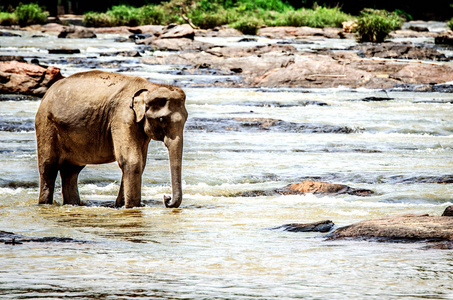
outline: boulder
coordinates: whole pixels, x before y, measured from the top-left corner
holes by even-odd
[[[281,189],[276,190],[280,194],[288,195],[293,194],[304,194],[308,193],[317,194],[331,194],[335,195],[342,194],[346,194],[362,196],[367,196],[373,194],[374,192],[370,190],[364,189],[358,189],[352,188],[346,185],[341,184],[337,184],[315,181],[307,180],[300,183],[291,184]]]
[[[421,241],[430,242],[453,241],[453,218],[441,216],[430,216],[426,214],[406,214],[402,215],[394,215],[382,218],[362,221],[351,225],[339,228],[326,237],[330,240],[347,239],[372,240],[386,242],[414,242]]]
[[[51,67],[45,67],[37,65],[14,61],[9,61],[7,62],[0,62],[0,93],[16,93],[41,97],[53,83],[63,78],[58,68],[50,66]]]
[[[69,26],[71,27],[66,27],[62,30],[58,36],[58,38],[96,38],[96,34],[91,30],[81,26]]]
[[[162,33],[160,36],[161,39],[178,38],[183,38],[194,39],[195,33],[193,29],[190,25],[186,24],[180,25],[171,24],[169,25],[163,29]]]

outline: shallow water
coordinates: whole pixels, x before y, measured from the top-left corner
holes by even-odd
[[[325,241],[319,233],[293,233],[266,229],[288,223],[304,223],[329,219],[341,226],[366,219],[401,213],[427,213],[438,216],[453,200],[452,170],[453,164],[453,95],[445,93],[417,93],[397,91],[333,89],[239,89],[185,87],[190,118],[186,125],[183,174],[184,198],[181,209],[165,209],[161,198],[170,191],[167,151],[160,143],[151,142],[143,183],[142,197],[145,207],[127,210],[105,207],[115,199],[119,189],[120,171],[116,163],[88,167],[81,172],[79,188],[85,206],[37,206],[38,180],[33,119],[40,99],[20,100],[11,96],[2,96],[0,104],[0,230],[39,239],[16,245],[0,244],[0,296],[5,299],[40,298],[126,299],[131,298],[164,299],[349,299],[353,298],[386,299],[453,299],[453,255],[451,251],[423,250],[424,244],[388,244],[359,241]],[[117,67],[105,64],[101,69],[124,72],[162,81],[189,82],[205,78],[176,75],[168,71],[179,67],[141,65],[138,58],[99,57],[103,51],[135,49],[132,43],[113,43],[114,36],[102,36],[95,41],[61,40],[46,35],[39,40],[28,38],[1,39],[0,54],[14,53],[39,58],[41,62],[58,66],[65,76],[104,63],[116,62]],[[375,194],[368,197],[351,196],[279,195],[236,197],[239,192],[261,190],[268,191],[310,178],[375,190]],[[281,120],[283,125],[267,128],[244,125],[240,118],[271,118]],[[80,56],[48,55],[45,50],[50,43],[52,47],[73,46],[82,49]],[[370,97],[389,97],[389,101],[362,101]],[[82,63],[70,63],[73,58],[82,58]],[[56,201],[61,204],[61,196],[57,187]],[[440,183],[444,178],[450,178],[450,184]],[[335,129],[350,128],[347,134]]]

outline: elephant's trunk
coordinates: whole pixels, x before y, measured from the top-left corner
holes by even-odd
[[[182,201],[182,187],[181,180],[183,145],[183,140],[182,135],[175,138],[176,139],[165,138],[164,143],[168,149],[169,155],[171,176],[172,192],[172,197],[164,196],[164,203],[166,207],[171,208],[178,208]]]

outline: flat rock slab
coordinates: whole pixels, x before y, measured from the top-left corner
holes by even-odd
[[[417,242],[421,241],[428,242],[440,242],[444,241],[453,242],[453,217],[439,216],[430,216],[426,214],[407,214],[405,215],[395,215],[383,218],[362,221],[351,225],[339,228],[332,233],[328,235],[328,240],[351,239],[368,240],[372,240],[384,242]]]

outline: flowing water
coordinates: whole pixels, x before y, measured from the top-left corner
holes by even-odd
[[[172,299],[453,299],[453,252],[443,250],[425,250],[424,244],[384,243],[360,241],[325,241],[320,233],[295,233],[268,229],[288,223],[305,223],[329,219],[338,227],[366,219],[404,213],[427,213],[439,216],[447,206],[453,204],[452,168],[453,164],[453,95],[446,93],[419,93],[398,91],[335,89],[268,89],[190,88],[190,82],[216,80],[216,76],[177,75],[178,66],[153,66],[140,64],[138,58],[99,55],[136,49],[133,43],[114,43],[114,35],[102,35],[96,40],[58,40],[52,33],[33,38],[22,32],[23,38],[1,38],[0,55],[24,55],[27,59],[38,58],[41,63],[60,67],[64,76],[93,68],[143,76],[151,80],[181,84],[187,93],[187,107],[190,118],[186,124],[183,177],[184,200],[180,209],[165,209],[161,197],[171,192],[166,148],[160,143],[151,141],[143,183],[142,199],[146,207],[131,209],[114,209],[109,207],[119,190],[120,171],[116,163],[86,167],[81,174],[78,185],[85,206],[37,205],[38,178],[34,126],[34,116],[41,100],[2,94],[0,105],[0,231],[14,232],[21,245],[0,244],[0,298],[5,299],[127,299],[131,298]],[[281,195],[270,193],[251,193],[251,197],[237,196],[245,192],[271,191],[308,178],[346,184],[356,188],[373,189],[375,194],[368,197],[353,196]],[[47,54],[46,48],[79,48],[83,53],[69,56]],[[271,127],[258,126],[248,118],[270,118],[282,121]],[[386,101],[365,101],[371,97],[391,98]],[[60,189],[56,188],[56,202],[61,203]],[[235,43],[234,39],[219,39],[219,43]]]

